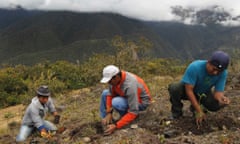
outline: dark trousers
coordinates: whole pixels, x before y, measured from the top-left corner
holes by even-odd
[[[180,82],[176,83],[169,84],[168,89],[170,97],[170,101],[172,105],[171,110],[172,113],[174,117],[177,117],[182,115],[183,102],[182,104],[181,100],[188,100],[188,96],[186,95],[185,88],[184,84]],[[209,92],[204,94],[205,95],[198,96],[200,95],[195,94],[196,98],[198,101],[200,105],[205,106],[203,107],[210,111],[218,111],[221,107],[216,99],[214,99],[213,94],[210,90]]]

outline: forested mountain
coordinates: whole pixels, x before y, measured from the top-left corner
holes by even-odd
[[[0,63],[21,64],[32,64],[40,62],[43,60],[57,61],[55,60],[66,60],[73,61],[86,59],[94,53],[105,53],[112,54],[115,50],[110,42],[116,34],[127,40],[135,40],[142,36],[148,39],[153,45],[150,52],[150,56],[155,57],[162,57],[167,58],[171,57],[185,60],[206,57],[205,55],[210,52],[217,49],[227,50],[229,53],[239,48],[240,31],[240,27],[224,27],[218,24],[211,23],[207,25],[187,25],[175,22],[150,22],[142,21],[125,17],[118,14],[106,13],[81,13],[62,11],[28,11],[21,8],[12,10],[0,9]]]

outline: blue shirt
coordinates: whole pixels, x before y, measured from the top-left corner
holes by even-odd
[[[186,84],[189,84],[194,86],[194,93],[197,94],[204,94],[210,92],[212,87],[214,87],[215,91],[221,92],[224,91],[227,75],[227,70],[222,71],[222,72],[217,75],[209,75],[206,68],[207,60],[197,60],[193,62],[187,67],[187,68],[181,81],[182,82]]]

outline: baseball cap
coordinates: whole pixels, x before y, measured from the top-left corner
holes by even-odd
[[[48,88],[48,87],[49,86],[43,85],[39,87],[36,92],[38,95],[45,96],[50,96],[50,92]]]
[[[212,55],[209,61],[212,65],[216,66],[218,69],[223,70],[227,68],[229,63],[229,58],[228,54],[222,51],[215,51]]]
[[[110,81],[111,80],[113,76],[117,75],[120,71],[119,68],[113,65],[110,65],[106,66],[103,70],[103,77],[100,82],[102,83],[106,83]]]

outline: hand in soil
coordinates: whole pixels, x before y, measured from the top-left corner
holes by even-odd
[[[113,133],[116,128],[116,125],[115,124],[112,124],[108,125],[106,130],[104,131],[104,135],[109,135]]]
[[[195,117],[196,117],[197,130],[198,128],[199,130],[202,125],[203,121],[207,120],[206,119],[206,116],[204,112],[199,112],[201,113],[197,113]]]

